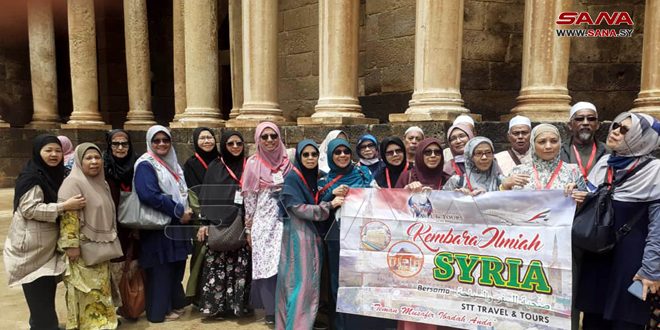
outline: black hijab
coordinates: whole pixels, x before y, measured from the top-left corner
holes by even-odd
[[[318,165],[312,169],[306,168],[302,163],[302,151],[308,146],[312,146],[318,154],[320,148],[312,139],[306,139],[298,143],[296,150],[296,162],[295,166],[297,171],[303,176],[304,180],[299,177],[295,170],[290,171],[285,178],[285,180],[281,195],[281,199],[282,203],[286,209],[303,204],[316,204],[315,197],[318,190],[318,185],[317,183],[319,174]]]
[[[211,133],[215,140],[215,135],[211,129],[207,127],[198,127],[193,132],[193,144],[195,153],[186,162],[184,166],[184,174],[187,186],[191,188],[202,184],[205,175],[207,170],[197,157],[198,154],[207,166],[214,160],[220,156],[216,146],[211,151],[207,152],[198,146],[198,139],[202,132],[207,131]]]
[[[103,154],[105,176],[106,180],[112,180],[116,182],[124,184],[126,186],[131,187],[134,173],[134,165],[137,158],[132,144],[130,136],[125,130],[119,129],[114,129],[107,133],[106,134],[106,139],[107,147]],[[112,138],[118,134],[123,134],[127,136],[129,146],[128,149],[128,154],[123,158],[116,158],[112,153],[111,146]]]
[[[17,179],[14,194],[14,212],[18,207],[21,197],[31,189],[37,185],[42,189],[44,196],[44,203],[50,203],[57,202],[57,194],[65,176],[65,168],[62,160],[57,166],[51,167],[45,163],[40,154],[41,149],[47,144],[54,143],[61,147],[61,143],[55,135],[43,134],[36,137],[33,142],[32,158],[22,170]]]
[[[217,158],[211,162],[204,178],[199,197],[201,208],[201,213],[208,222],[215,225],[226,226],[232,223],[240,209],[239,205],[234,205],[234,198],[239,185],[227,169],[228,167],[240,181],[242,177],[245,154],[245,144],[241,154],[237,156],[232,155],[227,148],[226,144],[230,137],[238,136],[243,143],[244,141],[243,137],[239,132],[230,130],[223,132],[220,142],[220,153],[223,159]]]
[[[385,188],[394,188],[399,177],[406,167],[407,163],[407,158],[405,146],[403,142],[400,138],[396,137],[387,137],[381,141],[380,148],[380,155],[382,160],[386,166],[375,174],[374,177],[380,187]],[[387,160],[386,155],[386,151],[387,147],[392,144],[395,144],[401,148],[403,153],[403,160],[401,164],[397,166],[390,164]],[[386,169],[389,173],[391,187],[387,185],[387,176]]]

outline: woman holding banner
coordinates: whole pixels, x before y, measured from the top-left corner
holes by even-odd
[[[446,174],[442,171],[443,157],[443,153],[439,139],[435,138],[426,138],[419,143],[415,154],[415,165],[402,173],[397,181],[396,188],[403,188],[413,190],[418,190],[425,187],[435,190],[440,190],[443,186],[446,180]]]
[[[660,291],[660,189],[660,161],[654,159],[614,189],[612,205],[614,210],[614,228],[629,224],[633,228],[617,242],[613,251],[603,254],[584,253],[580,281],[574,284],[578,289],[576,307],[584,312],[583,329],[643,329],[650,320],[649,310],[651,305],[652,294],[658,295]],[[653,159],[652,153],[660,144],[660,123],[650,115],[625,112],[617,116],[611,124],[606,144],[614,152],[600,159],[589,175],[589,182],[600,183],[618,178],[648,159]],[[642,300],[629,293],[628,288],[635,280],[642,283]],[[654,320],[657,322],[658,305],[656,301]],[[633,225],[632,219],[636,219]]]
[[[321,274],[323,262],[323,245],[314,222],[327,220],[332,210],[338,207],[343,203],[344,197],[334,197],[331,202],[324,202],[318,203],[318,187],[317,183],[319,175],[318,166],[319,151],[315,142],[311,140],[303,140],[298,145],[296,151],[296,164],[286,177],[280,201],[289,215],[285,219],[279,268],[278,273],[287,274],[278,278],[278,298],[276,316],[277,329],[312,329],[319,305]]]
[[[496,160],[494,158],[494,150],[492,140],[479,136],[469,140],[465,147],[465,173],[461,175],[456,174],[452,176],[444,186],[442,190],[454,191],[458,191],[468,195],[477,195],[484,192],[494,191],[498,191],[503,178]]]

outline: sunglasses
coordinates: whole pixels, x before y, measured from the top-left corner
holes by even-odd
[[[598,121],[598,118],[594,116],[582,116],[578,117],[575,117],[574,116],[573,121],[578,122],[582,122],[586,119],[589,122],[593,122]]]
[[[156,145],[163,144],[169,144],[171,143],[171,139],[167,138],[162,138],[164,139],[153,139],[151,142],[151,143]]]
[[[375,144],[371,143],[367,144],[366,144],[358,146],[359,151],[360,150],[371,149],[375,149]]]
[[[129,147],[129,142],[111,142],[111,147],[116,149],[120,147],[127,148]]]
[[[243,142],[241,141],[234,141],[232,142],[228,142],[227,141],[226,146],[231,147],[241,147],[243,146]]]
[[[347,149],[337,149],[333,151],[333,153],[334,155],[339,156],[343,154],[344,155],[351,155],[351,151]]]
[[[397,154],[402,154],[403,152],[403,150],[399,148],[394,150],[386,151],[385,154],[386,156],[391,157]]]
[[[270,133],[272,134],[264,134],[260,136],[261,139],[265,141],[269,140],[267,139],[269,138],[274,141],[274,140],[278,139],[278,134],[274,133]]]
[[[423,155],[429,157],[434,155],[441,156],[442,154],[442,150],[440,149],[427,149],[423,151]]]
[[[630,129],[630,128],[618,122],[614,122],[613,124],[612,122],[612,131],[619,129],[620,134],[625,135]]]
[[[303,154],[302,152],[302,157],[305,158],[316,158],[320,155],[319,154],[318,152],[304,152]]]

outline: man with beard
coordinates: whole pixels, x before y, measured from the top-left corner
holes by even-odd
[[[531,161],[530,143],[531,123],[530,118],[518,115],[509,120],[509,129],[507,136],[511,146],[510,148],[495,155],[498,164],[504,176],[508,176],[513,168],[514,167],[523,163],[527,163]]]
[[[587,177],[591,169],[603,155],[609,153],[604,143],[595,140],[595,134],[599,127],[598,113],[594,104],[587,102],[579,102],[571,107],[568,127],[571,133],[571,137],[562,145],[560,153],[562,161],[573,164],[577,164],[588,186],[592,189],[599,185],[596,183],[588,183]]]

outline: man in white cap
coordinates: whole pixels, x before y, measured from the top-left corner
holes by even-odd
[[[419,126],[413,126],[408,128],[405,132],[403,141],[405,146],[407,155],[407,159],[410,165],[414,165],[415,155],[418,143],[424,139],[424,132]]]
[[[578,165],[580,171],[586,182],[588,174],[592,168],[604,154],[609,153],[604,143],[595,140],[595,135],[600,125],[597,111],[595,105],[589,102],[578,102],[571,108],[569,117],[568,126],[572,136],[561,146],[560,157],[564,162]],[[592,184],[591,187],[598,186],[597,182]]]
[[[529,118],[518,115],[509,120],[509,128],[507,136],[511,146],[510,148],[495,155],[498,164],[504,176],[509,176],[513,168],[517,165],[530,162],[531,160],[530,140],[531,132],[531,122]]]
[[[465,124],[471,128],[474,137],[475,136],[476,136],[475,124],[474,120],[471,116],[467,115],[458,115],[460,116],[456,117],[452,124],[452,126],[453,126],[460,123]],[[443,159],[445,162],[449,161],[453,159],[453,155],[451,152],[450,148],[445,148],[443,151]]]

